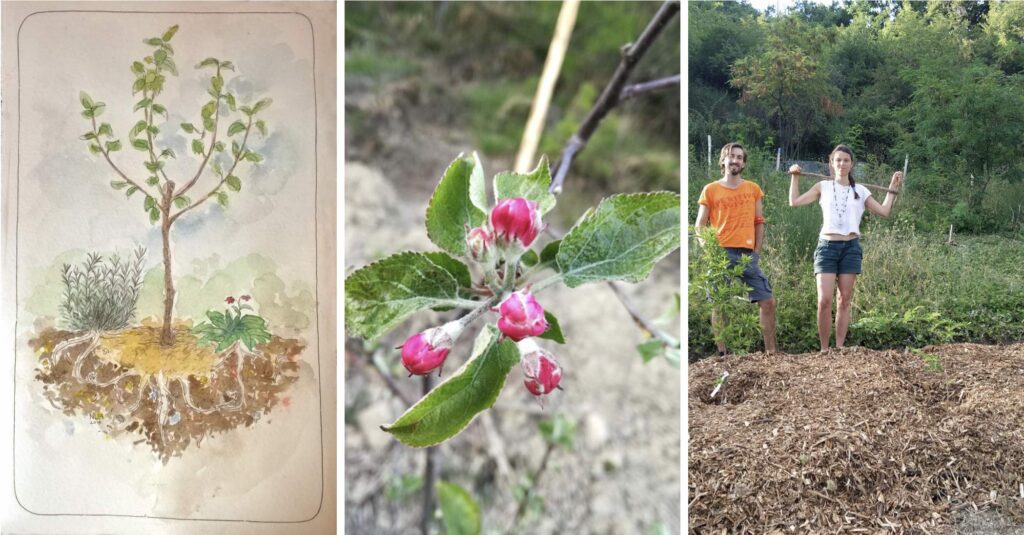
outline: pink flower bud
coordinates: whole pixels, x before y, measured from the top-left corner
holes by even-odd
[[[501,245],[506,246],[517,242],[524,247],[528,247],[535,239],[542,228],[541,216],[536,203],[522,198],[502,199],[492,210],[490,214],[490,223],[494,231],[494,236]]]
[[[232,296],[228,296],[230,297],[225,298],[225,302],[230,305],[231,303],[232,305],[235,301],[235,298]]]
[[[558,387],[562,374],[561,369],[551,353],[541,348],[531,340],[523,340],[519,345],[521,356],[521,366],[524,378],[524,386],[535,396],[547,395]]]
[[[494,244],[494,234],[490,232],[487,228],[482,226],[474,228],[467,233],[467,246],[470,257],[477,262],[481,262],[486,260]]]
[[[547,330],[548,326],[544,316],[544,310],[528,290],[519,290],[509,295],[499,306],[500,318],[498,322],[498,328],[507,337],[517,342],[531,336],[539,336]]]
[[[441,366],[444,362],[455,342],[463,330],[463,326],[456,320],[439,327],[432,328],[413,335],[401,346],[402,352],[402,362],[404,366],[412,375],[426,375]]]

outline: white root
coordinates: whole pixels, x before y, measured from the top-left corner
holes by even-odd
[[[148,382],[144,383],[141,379],[141,374],[140,379],[136,387],[138,391],[138,395],[136,400],[132,406],[126,408],[125,412],[129,413],[133,413],[141,404],[144,393],[148,385]]]
[[[169,392],[162,371],[154,376],[156,384],[156,389],[158,400],[158,425],[161,442],[161,446],[165,444],[164,422],[168,419],[169,411]]]
[[[191,396],[190,387],[188,383],[188,379],[180,377],[176,379],[181,385],[184,399],[187,406],[197,412],[204,414],[210,414],[224,407],[220,404],[216,404],[212,407],[208,409],[204,409],[196,405]]]
[[[93,372],[87,377],[85,382],[98,387],[107,387],[118,383],[126,377],[134,376],[141,377],[140,373],[130,369],[107,381],[98,381],[94,378],[96,374]]]
[[[81,383],[87,382],[81,375],[81,370],[87,356],[92,354],[93,350],[98,346],[100,341],[99,334],[94,332],[92,334],[91,341],[84,351],[81,352],[76,359],[73,372],[73,376]]]
[[[67,350],[74,346],[98,336],[98,333],[93,331],[80,336],[68,339],[56,345],[51,353],[50,359],[53,365],[57,364]]]

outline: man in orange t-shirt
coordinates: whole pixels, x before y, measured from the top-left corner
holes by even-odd
[[[739,143],[729,143],[722,148],[719,161],[723,178],[705,186],[700,195],[696,229],[710,225],[714,230],[720,246],[724,248],[729,258],[731,267],[742,261],[743,257],[749,256],[750,260],[742,275],[743,282],[750,288],[749,299],[759,304],[760,320],[766,353],[775,351],[775,320],[776,304],[770,283],[759,266],[759,260],[764,238],[764,220],[762,208],[763,191],[757,184],[743,179],[742,174],[746,161],[745,151]],[[718,343],[719,353],[724,355],[727,349],[723,343]],[[720,322],[713,313],[713,327]]]

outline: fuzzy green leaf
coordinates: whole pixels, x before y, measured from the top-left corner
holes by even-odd
[[[144,210],[149,211],[157,207],[155,198],[151,196],[147,195],[144,200]]]
[[[121,150],[122,146],[120,140],[114,140],[106,142],[106,148],[108,152],[113,152]]]
[[[666,346],[660,339],[652,339],[635,346],[640,354],[645,364],[649,362],[658,356],[661,355]]]
[[[526,251],[520,258],[520,262],[527,267],[531,267],[535,265],[539,262],[539,258],[536,252],[532,249]]]
[[[102,123],[99,127],[97,133],[101,136],[105,136],[112,137],[113,133],[111,125],[108,123]]]
[[[494,186],[495,196],[497,201],[505,199],[521,197],[537,203],[539,211],[543,215],[552,209],[556,203],[555,196],[548,192],[551,180],[549,166],[546,156],[542,156],[537,166],[534,170],[524,174],[509,172],[498,173],[494,178]]]
[[[573,287],[589,282],[608,280],[623,280],[636,283],[647,277],[656,262],[680,246],[680,196],[671,191],[641,194],[615,195],[603,200],[596,209],[585,214],[562,239],[556,258],[565,285]]]
[[[428,236],[436,245],[453,254],[461,256],[466,256],[466,226],[472,228],[482,225],[487,215],[471,201],[471,192],[473,188],[474,167],[477,160],[460,154],[447,168],[432,196],[426,212],[426,227]]]
[[[170,41],[175,34],[178,30],[178,25],[172,25],[162,36],[162,40],[166,42],[166,41]]]
[[[246,126],[241,120],[237,120],[231,124],[228,129],[227,134],[228,136],[232,136],[239,133],[246,131]]]
[[[542,250],[540,257],[540,262],[547,263],[554,262],[558,253],[561,242],[561,240],[555,240],[548,243]]]
[[[159,182],[159,178],[156,176],[151,176],[146,179],[146,183],[151,186],[156,186]]]
[[[254,114],[270,106],[272,102],[271,98],[260,99],[253,107],[252,112]]]
[[[149,218],[151,223],[156,223],[160,218],[160,212],[158,209],[154,208],[149,211]]]
[[[446,535],[480,535],[482,524],[479,505],[466,490],[454,484],[441,481],[436,486]]]
[[[480,333],[474,345],[472,356],[463,366],[410,408],[391,425],[382,427],[404,444],[414,447],[424,447],[439,444],[461,432],[478,413],[491,407],[497,399],[505,383],[508,374],[519,362],[519,352],[515,342],[509,339],[498,342],[498,330],[492,325],[487,325]]]
[[[173,202],[176,207],[180,209],[184,209],[192,203],[189,197],[179,195],[174,198]]]
[[[216,111],[216,101],[209,101],[203,106],[201,110],[201,114],[203,118],[212,118]]]
[[[132,142],[133,147],[141,151],[148,151],[150,147],[148,141],[144,139],[133,139]]]
[[[233,191],[238,192],[241,188],[241,181],[238,177],[233,175],[229,175],[225,180],[225,184]]]
[[[190,123],[181,123],[181,127],[185,132],[190,134],[195,132],[196,128]]]
[[[463,299],[471,284],[469,271],[466,265],[444,253],[425,253],[406,252],[396,254],[376,262],[354,272],[345,279],[345,322],[350,335],[363,337],[369,340],[375,339],[417,311],[443,306],[453,306]]]
[[[558,321],[556,317],[549,311],[545,311],[545,319],[549,326],[538,338],[546,339],[554,341],[560,344],[564,344],[565,340]]]
[[[202,119],[204,128],[207,131],[212,131],[215,129],[216,125],[212,117],[205,117]]]
[[[139,120],[132,128],[129,132],[129,137],[133,140],[134,145],[134,139],[143,131],[147,128],[148,124],[145,120]],[[148,150],[148,144],[147,147],[139,150]]]
[[[194,153],[200,155],[204,154],[205,150],[204,145],[201,140],[197,139],[193,139],[192,144],[192,149]]]

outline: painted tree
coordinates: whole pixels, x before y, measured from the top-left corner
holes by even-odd
[[[200,109],[198,126],[190,122],[180,123],[180,129],[187,135],[195,136],[191,141],[191,150],[199,161],[196,170],[181,183],[171,179],[165,171],[166,161],[178,157],[164,140],[156,137],[169,119],[168,110],[158,102],[168,75],[177,76],[179,71],[173,59],[174,51],[170,43],[178,28],[175,24],[158,37],[147,38],[142,42],[154,48],[152,53],[129,66],[135,77],[131,95],[142,95],[132,111],[142,115],[128,133],[129,144],[144,155],[144,179],[135,177],[118,166],[110,156],[122,149],[122,140],[115,138],[110,123],[96,123],[105,108],[104,102],[97,102],[84,92],[80,93],[83,117],[90,120],[92,129],[80,138],[87,142],[91,153],[102,156],[118,176],[110,185],[115,190],[124,190],[128,198],[139,192],[151,224],[160,224],[164,267],[164,305],[161,345],[170,346],[175,342],[172,324],[175,295],[172,267],[171,232],[173,226],[182,216],[211,199],[226,208],[229,200],[229,192],[240,192],[243,183],[236,171],[242,162],[257,164],[263,160],[262,155],[248,148],[253,127],[264,137],[268,134],[265,122],[257,116],[271,104],[271,99],[265,97],[250,105],[238,105],[235,94],[226,88],[224,72],[236,70],[232,62],[209,57],[198,63],[194,68],[213,70],[206,89],[210,99]],[[199,197],[188,196],[208,170],[215,178],[214,185]],[[233,116],[238,117],[228,125],[224,138],[218,138],[223,124],[227,124]]]

